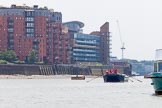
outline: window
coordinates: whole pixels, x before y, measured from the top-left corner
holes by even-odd
[[[26,32],[29,33],[34,33],[34,29],[28,29],[30,28],[26,29]]]
[[[34,27],[34,23],[28,23],[27,22],[26,27]]]
[[[34,21],[34,18],[32,17],[26,17],[26,21]]]

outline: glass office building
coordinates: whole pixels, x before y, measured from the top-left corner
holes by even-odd
[[[73,36],[73,41],[72,54],[71,58],[74,63],[77,62],[99,62],[100,60],[99,51],[100,41],[100,37],[95,35],[84,34],[80,33],[75,33]]]
[[[109,22],[106,22],[101,26],[99,31],[95,31],[90,33],[91,34],[84,34],[83,31],[84,23],[83,23],[79,21],[70,21],[62,24],[67,27],[70,35],[70,49],[71,47],[70,54],[71,56],[69,57],[71,61],[71,63],[76,63],[85,62],[89,63],[90,62],[99,62],[103,64],[109,64],[110,62],[110,53],[111,46],[110,48],[111,42],[109,41],[111,41],[109,33]]]

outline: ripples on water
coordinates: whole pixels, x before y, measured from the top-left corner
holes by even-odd
[[[90,78],[86,78],[86,80],[71,80],[70,78],[60,79],[1,79],[0,82],[0,108],[66,108],[121,108],[162,108],[162,96],[158,96],[154,95],[154,90],[152,86],[150,85],[151,81],[150,79],[145,79],[142,77],[135,77],[137,78],[143,81],[141,82],[140,82],[134,79],[131,79],[135,82],[115,83],[104,83],[102,78],[98,78],[89,82],[86,82],[92,79]]]

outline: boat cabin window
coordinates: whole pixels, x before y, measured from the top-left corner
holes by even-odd
[[[162,72],[162,62],[159,62],[157,66],[158,66],[158,70],[156,71],[161,72]]]
[[[154,63],[154,72],[157,72],[157,63]]]

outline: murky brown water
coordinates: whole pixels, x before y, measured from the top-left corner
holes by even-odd
[[[1,79],[0,82],[0,108],[66,108],[121,108],[161,108],[162,106],[162,96],[155,96],[153,87],[150,85],[151,81],[150,79],[145,79],[142,77],[135,77],[141,80],[143,81],[141,82],[140,82],[134,79],[131,79],[135,82],[128,81],[130,82],[122,83],[104,83],[102,78],[98,78],[94,80],[91,80],[91,78],[86,78],[86,80],[78,81],[74,80],[70,80],[70,78],[60,79]]]

